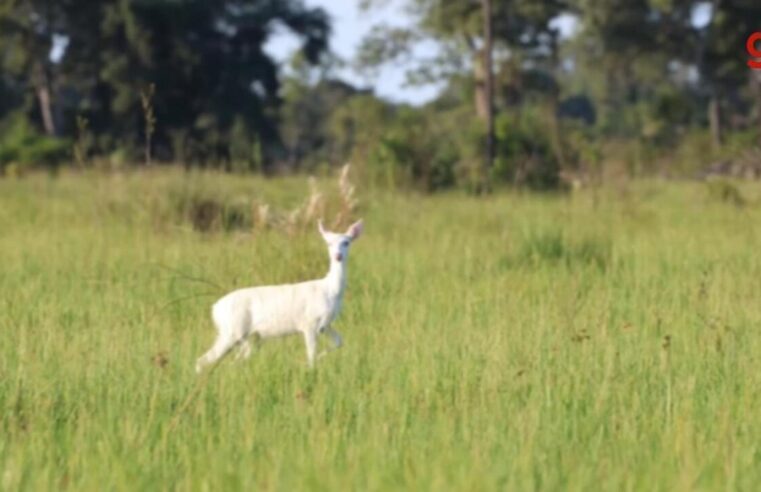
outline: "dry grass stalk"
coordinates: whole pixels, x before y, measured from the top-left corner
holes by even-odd
[[[304,214],[304,222],[309,223],[317,219],[323,215],[325,206],[324,202],[324,198],[317,185],[317,180],[313,177],[309,178],[310,195],[306,203]]]
[[[348,225],[358,205],[358,201],[355,195],[356,188],[349,179],[349,175],[351,167],[351,163],[346,163],[342,168],[339,177],[339,190],[341,201],[341,207],[333,223],[333,227],[337,228]]]
[[[269,204],[262,204],[254,205],[254,228],[265,229],[270,225],[271,217]]]
[[[290,211],[277,211],[265,203],[254,204],[252,208],[254,217],[253,224],[255,230],[270,227],[278,228],[291,235],[308,228],[325,215],[326,205],[325,197],[318,187],[317,180],[313,177],[309,177],[309,184],[310,194],[301,205]],[[334,227],[347,226],[357,208],[358,201],[355,196],[355,187],[349,179],[350,163],[342,167],[339,177],[340,209],[333,222]]]

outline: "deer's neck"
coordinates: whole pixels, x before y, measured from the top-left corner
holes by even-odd
[[[329,270],[324,280],[329,295],[341,298],[344,291],[346,280],[346,259],[343,261],[336,261],[335,259],[331,259]]]

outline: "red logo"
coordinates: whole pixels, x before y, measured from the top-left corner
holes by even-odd
[[[748,53],[752,58],[756,58],[758,60],[748,59],[746,64],[752,69],[761,69],[761,49],[756,48],[756,43],[761,41],[761,32],[754,32],[748,37],[746,44],[746,49]]]

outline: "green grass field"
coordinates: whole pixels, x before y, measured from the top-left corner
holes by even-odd
[[[208,308],[224,291],[243,286],[296,281],[322,276],[328,264],[322,241],[312,227],[292,237],[278,230],[200,233],[175,216],[172,203],[184,194],[203,193],[232,201],[262,199],[285,208],[298,205],[307,189],[305,178],[264,179],[169,171],[108,176],[34,176],[0,183],[0,490],[666,490],[756,490],[761,478],[761,213],[758,186],[744,187],[745,207],[723,202],[702,183],[642,182],[554,197],[506,192],[483,198],[454,193],[430,197],[359,189],[366,234],[353,246],[344,310],[335,327],[344,335],[345,347],[320,360],[316,371],[307,371],[303,342],[297,337],[267,342],[245,363],[226,360],[207,378],[195,377],[194,361],[214,340]]]

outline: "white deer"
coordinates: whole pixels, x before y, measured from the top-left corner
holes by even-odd
[[[342,345],[341,335],[330,327],[339,313],[345,288],[349,247],[362,233],[363,225],[361,219],[349,227],[345,234],[326,231],[323,227],[322,220],[318,222],[319,231],[327,246],[330,259],[329,271],[324,278],[300,283],[239,289],[229,293],[217,301],[212,308],[212,318],[217,330],[217,337],[214,345],[196,362],[196,372],[200,373],[206,366],[216,363],[235,347],[240,347],[236,358],[248,358],[251,353],[249,337],[253,335],[263,339],[295,334],[300,334],[304,337],[309,367],[314,367],[318,335],[324,333],[330,336],[335,350]]]

